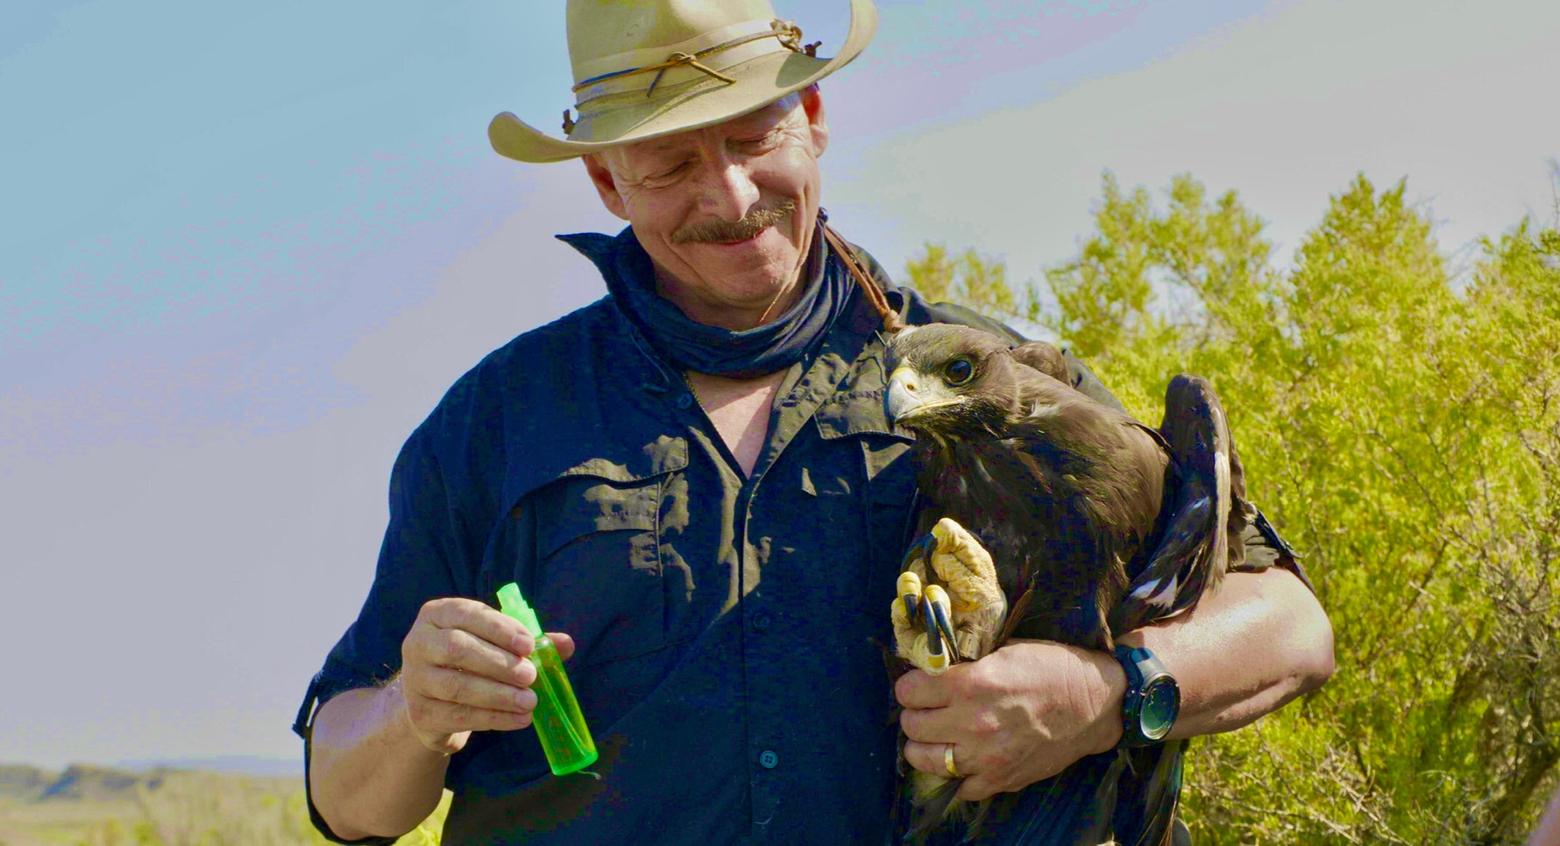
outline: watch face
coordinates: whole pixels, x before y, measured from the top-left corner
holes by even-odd
[[[1168,678],[1160,678],[1150,682],[1143,694],[1143,703],[1140,712],[1140,724],[1142,733],[1146,739],[1154,741],[1163,739],[1170,731],[1174,724],[1179,708],[1179,691],[1173,680]]]

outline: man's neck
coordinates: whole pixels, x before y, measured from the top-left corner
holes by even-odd
[[[736,379],[692,372],[686,373],[688,381],[700,403],[745,476],[750,476],[766,440],[768,420],[774,399],[787,371],[780,371],[749,379]]]

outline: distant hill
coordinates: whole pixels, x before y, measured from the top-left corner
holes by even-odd
[[[0,765],[0,843],[4,846],[57,846],[68,843],[110,844],[132,842],[156,846],[194,843],[323,844],[308,822],[301,777],[258,776],[163,768],[142,771],[74,763],[60,772],[24,765]]]
[[[270,758],[258,756],[231,755],[200,758],[137,760],[122,761],[114,764],[114,768],[139,772],[154,770],[186,770],[271,777],[293,777],[302,780],[303,766],[301,755],[296,758]]]
[[[138,793],[155,792],[172,783],[182,784],[194,780],[209,783],[252,784],[275,790],[302,787],[301,766],[287,772],[280,765],[266,767],[258,764],[265,759],[216,759],[218,766],[208,766],[196,761],[150,763],[137,767],[109,767],[87,764],[72,764],[60,773],[28,765],[0,764],[0,798],[30,802],[80,801],[101,802],[135,798]],[[271,769],[270,773],[252,773],[251,769]]]
[[[267,776],[185,768],[194,761],[180,761],[181,767],[152,766],[140,771],[131,768],[73,764],[58,772],[32,766],[0,764],[0,846],[57,846],[69,843],[111,844],[132,842],[148,846],[175,846],[193,843],[216,843],[325,846],[327,842],[313,831],[306,806],[301,772]],[[407,844],[435,843],[451,797],[447,794],[424,828],[402,839]],[[227,766],[254,767],[255,761],[226,762]]]
[[[58,774],[28,765],[12,765],[0,764],[0,798],[8,798],[29,801],[37,799],[42,796],[46,789],[58,778]]]
[[[133,796],[138,789],[155,790],[161,787],[164,781],[164,771],[158,770],[146,773],[137,773],[97,766],[78,764],[72,764],[42,791],[38,801],[80,800],[91,801],[104,801]]]

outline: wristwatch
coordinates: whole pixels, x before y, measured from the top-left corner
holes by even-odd
[[[1127,688],[1122,708],[1123,731],[1120,747],[1142,747],[1162,742],[1172,729],[1178,714],[1180,702],[1179,688],[1175,679],[1149,649],[1117,646],[1113,654],[1126,674]]]

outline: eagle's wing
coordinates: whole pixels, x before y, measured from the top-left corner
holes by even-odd
[[[1024,365],[1012,384],[1020,414],[1007,419],[997,454],[972,469],[985,471],[978,484],[966,486],[969,491],[1025,492],[981,511],[1004,517],[982,535],[1000,547],[993,553],[1009,567],[1001,574],[1013,608],[1024,606],[1025,614],[1009,614],[1009,625],[996,640],[1000,645],[1009,635],[1057,640],[1075,645],[1108,648],[1110,634],[1108,613],[1129,586],[1127,563],[1144,559],[1162,509],[1166,468],[1171,452],[1161,434],[1050,375]],[[1032,587],[1046,594],[1026,603],[1023,595]],[[1047,344],[1025,345],[1042,353]]]
[[[1243,481],[1223,410],[1209,383],[1198,377],[1179,375],[1172,380],[1166,394],[1166,413],[1159,431],[1170,450],[1177,487],[1169,495],[1169,512],[1159,544],[1141,571],[1133,578],[1126,595],[1110,612],[1110,628],[1116,635],[1154,621],[1174,616],[1194,606],[1205,589],[1217,583],[1229,564],[1232,549],[1240,550],[1239,542],[1230,543],[1244,527],[1247,509],[1242,497]]]

